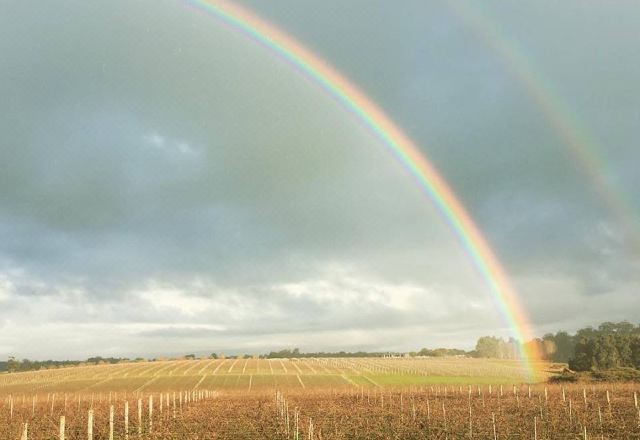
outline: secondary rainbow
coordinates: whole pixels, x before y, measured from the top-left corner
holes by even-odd
[[[416,179],[420,186],[433,201],[460,240],[487,283],[501,312],[510,328],[514,338],[519,341],[532,340],[531,328],[516,294],[505,272],[487,241],[449,185],[423,153],[405,133],[370,99],[327,62],[280,29],[262,19],[249,10],[225,0],[186,0],[194,7],[212,14],[288,61],[319,85],[364,123],[400,161]],[[528,373],[532,378],[533,372],[531,360],[536,355],[520,344],[520,356]]]
[[[603,151],[595,137],[561,96],[551,81],[548,80],[524,49],[502,31],[498,22],[489,12],[485,3],[467,0],[447,0],[452,9],[484,43],[491,50],[500,58],[509,72],[522,86],[563,143],[577,160],[595,191],[630,237],[630,244],[636,253],[640,252],[640,216],[626,194],[608,176],[614,175]]]

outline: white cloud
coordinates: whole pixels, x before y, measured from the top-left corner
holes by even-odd
[[[166,153],[177,153],[181,155],[192,155],[196,152],[192,145],[185,141],[172,140],[156,132],[152,132],[141,137],[145,143],[153,147]]]
[[[149,144],[157,148],[160,148],[165,146],[165,142],[166,142],[164,137],[156,133],[152,133],[143,136],[143,140]]]
[[[176,287],[164,286],[160,283],[156,282],[151,282],[144,290],[133,292],[136,295],[151,308],[161,311],[173,311],[188,316],[195,316],[209,313],[211,305],[206,298],[189,295],[186,291]]]
[[[0,302],[4,301],[10,298],[13,291],[13,284],[10,280],[7,275],[0,273]]]

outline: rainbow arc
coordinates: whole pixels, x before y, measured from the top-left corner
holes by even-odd
[[[289,62],[311,79],[337,100],[371,130],[403,165],[433,202],[457,236],[489,287],[497,305],[510,328],[513,337],[519,341],[527,341],[533,338],[530,324],[506,273],[488,242],[448,183],[417,145],[367,96],[355,85],[328,63],[282,30],[264,20],[247,9],[225,0],[188,0],[191,5],[218,18]],[[520,356],[530,378],[535,374],[531,360],[537,357],[532,344],[529,348],[523,344],[519,344]]]

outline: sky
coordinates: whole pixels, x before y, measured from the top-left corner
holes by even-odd
[[[84,358],[90,356],[171,356],[195,352],[258,353],[296,347],[304,351],[355,350],[412,350],[444,346],[471,349],[480,335],[511,336],[511,331],[489,288],[459,240],[432,201],[378,138],[308,77],[259,44],[215,18],[179,0],[89,2],[74,0],[45,2],[0,0],[0,337],[0,358]],[[287,32],[359,86],[416,143],[447,180],[486,237],[509,276],[536,335],[617,320],[640,321],[640,172],[640,41],[637,37],[640,6],[635,0],[483,2],[482,9],[465,0],[388,2],[384,1],[244,0],[238,2]],[[588,168],[557,127],[575,127],[596,157]],[[513,66],[516,59],[525,60],[534,81],[556,107],[545,108]]]

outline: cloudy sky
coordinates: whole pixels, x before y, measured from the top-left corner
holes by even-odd
[[[462,245],[425,194],[381,142],[322,89],[272,53],[229,26],[179,0],[100,1],[0,1],[0,357],[79,358],[94,355],[154,355],[196,352],[261,352],[295,346],[305,350],[402,350],[441,346],[471,348],[480,334],[510,335],[510,331],[491,294]],[[290,33],[359,86],[409,134],[447,179],[480,227],[508,272],[537,334],[611,320],[640,321],[640,172],[640,41],[637,37],[640,5],[636,0],[487,2],[481,11],[464,2],[409,0],[392,5],[387,1],[241,0],[241,4]],[[583,144],[568,148],[571,129]]]

